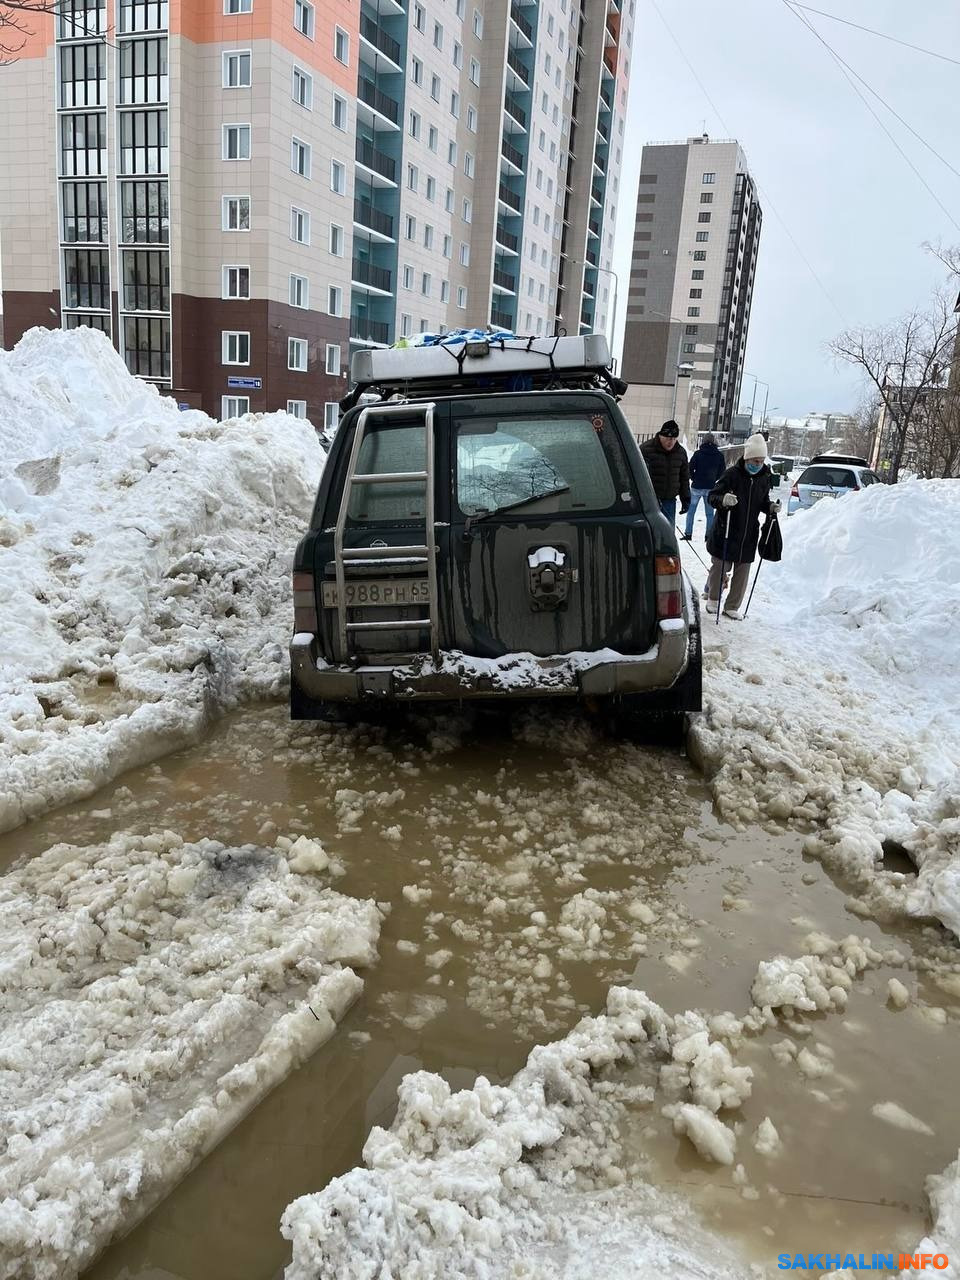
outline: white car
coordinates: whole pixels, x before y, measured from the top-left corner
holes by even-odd
[[[833,499],[883,481],[871,470],[866,459],[852,456],[823,454],[814,457],[793,484],[788,502],[788,515],[826,499]]]

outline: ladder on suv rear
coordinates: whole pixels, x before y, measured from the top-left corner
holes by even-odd
[[[435,529],[435,402],[416,405],[396,404],[368,407],[362,411],[357,423],[348,463],[334,535],[334,555],[340,652],[343,662],[353,657],[350,642],[355,633],[400,631],[429,633],[429,651],[420,646],[411,652],[429,652],[439,661],[439,639]],[[344,539],[351,498],[356,484],[422,483],[425,487],[424,518],[423,545],[344,547]],[[426,566],[429,595],[428,617],[418,619],[394,618],[357,622],[348,620],[350,610],[359,606],[349,605],[347,598],[348,567],[400,560],[423,560]],[[370,421],[401,417],[408,419],[423,417],[426,467],[423,471],[380,473],[357,473],[357,467]],[[365,602],[363,608],[384,608],[390,605]]]

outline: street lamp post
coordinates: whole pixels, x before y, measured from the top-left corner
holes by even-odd
[[[686,362],[677,364],[675,374],[671,418],[675,418],[676,410],[676,405],[679,382],[681,377],[690,378],[695,367],[692,363]]]
[[[618,276],[612,269],[594,265],[583,260],[568,257],[567,262],[573,265],[580,265],[611,276],[613,283],[613,305],[611,314],[608,321],[610,331],[609,338],[611,358],[613,354],[617,308],[618,304]]]

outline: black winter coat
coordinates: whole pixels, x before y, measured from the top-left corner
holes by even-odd
[[[666,450],[660,445],[658,435],[640,445],[640,450],[648,469],[657,499],[661,502],[668,501],[680,497],[682,506],[690,505],[690,488],[688,462],[686,452],[678,442],[670,451]]]
[[[726,468],[726,463],[722,453],[716,444],[704,443],[692,455],[689,465],[690,487],[697,489],[712,489],[717,483]]]
[[[772,473],[766,464],[756,476],[749,475],[742,459],[726,470],[706,499],[717,512],[707,544],[707,550],[712,555],[722,559],[726,541],[726,557],[728,564],[752,563],[756,554],[760,530],[760,516],[769,514]],[[722,499],[725,493],[734,493],[738,499],[737,505],[731,509],[722,507]]]

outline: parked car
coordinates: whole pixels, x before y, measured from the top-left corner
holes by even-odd
[[[444,340],[435,347],[363,351],[353,357],[354,392],[331,446],[308,532],[297,547],[293,575],[295,630],[291,645],[291,716],[295,719],[339,718],[349,709],[367,714],[389,704],[521,698],[584,700],[620,715],[665,717],[675,726],[701,703],[700,621],[697,595],[682,572],[675,531],[662,515],[633,435],[615,399],[626,387],[610,374],[607,343],[599,334],[576,338]],[[349,404],[374,387],[382,397],[376,404]]]
[[[833,499],[883,481],[871,470],[867,460],[853,455],[822,454],[814,457],[793,484],[788,502],[788,514],[792,514],[803,508],[807,508],[824,499]]]

